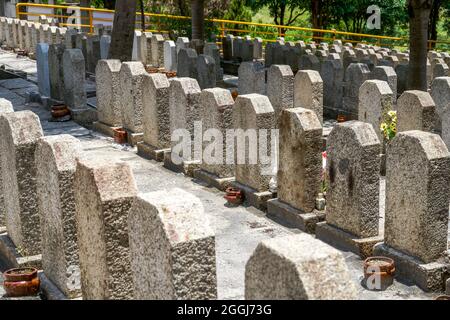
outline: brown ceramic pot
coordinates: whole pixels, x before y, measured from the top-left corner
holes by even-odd
[[[18,268],[16,269],[11,269],[7,271],[3,274],[4,278],[3,286],[8,297],[16,297],[33,296],[39,293],[40,281],[38,277],[38,270],[34,268]]]

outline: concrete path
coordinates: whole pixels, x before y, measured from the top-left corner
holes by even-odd
[[[288,229],[268,219],[264,213],[253,208],[240,207],[236,208],[228,208],[222,193],[190,178],[172,172],[166,169],[159,163],[141,158],[136,155],[136,150],[129,147],[115,144],[112,139],[90,131],[72,122],[59,123],[51,122],[50,112],[37,104],[23,105],[20,99],[14,99],[15,111],[30,110],[39,115],[45,135],[70,134],[81,140],[84,150],[94,157],[107,157],[111,159],[119,159],[130,164],[133,170],[140,192],[146,192],[177,187],[185,190],[197,196],[204,205],[205,213],[216,233],[217,272],[218,276],[218,298],[223,299],[244,299],[244,277],[245,265],[247,261],[259,242],[266,239],[291,234],[300,231]],[[355,283],[359,289],[360,299],[429,299],[434,295],[426,294],[416,287],[403,284],[397,282],[385,292],[371,292],[364,289],[360,284],[363,276],[362,269],[362,261],[353,254],[344,252]],[[0,81],[0,97],[5,97],[17,95],[22,97],[17,91],[26,88],[32,88],[33,84],[22,82],[23,88],[16,88],[17,79]],[[381,186],[382,195],[380,199],[384,199],[384,182]],[[384,213],[384,203],[379,212]],[[0,51],[0,62],[3,55]],[[0,297],[2,292],[0,287]]]

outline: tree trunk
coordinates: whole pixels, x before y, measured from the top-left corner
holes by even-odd
[[[89,15],[89,11],[83,11],[85,10],[81,11],[81,23],[84,25],[89,25],[90,23]],[[80,3],[80,7],[90,7],[90,0],[81,0]],[[82,27],[82,31],[85,32],[90,32],[90,28],[88,27]]]
[[[134,37],[136,14],[137,4],[137,0],[117,0],[116,3],[112,35],[109,55],[109,59],[118,59],[122,61],[132,61],[132,53]]]
[[[142,32],[145,32],[146,27],[145,20],[145,9],[144,0],[140,0],[141,17],[141,26]]]
[[[438,34],[437,27],[439,20],[439,15],[442,3],[442,0],[434,0],[430,15],[429,32],[429,40],[433,40],[436,41],[437,39]],[[436,43],[432,42],[434,43],[431,43],[431,48],[435,48],[436,47]]]
[[[428,87],[427,80],[427,70],[428,38],[428,28],[431,9],[433,0],[408,0],[408,6],[410,21],[410,55],[408,85],[408,90],[416,90],[427,91]]]
[[[311,0],[311,18],[312,28],[315,29],[323,29],[323,24],[322,9],[322,5],[323,5],[321,0]],[[314,32],[312,41],[313,40],[317,38],[322,36],[322,34],[318,32]]]
[[[191,0],[191,11],[192,21],[191,19],[192,27],[192,42],[194,47],[198,53],[203,53],[204,35],[204,0]]]

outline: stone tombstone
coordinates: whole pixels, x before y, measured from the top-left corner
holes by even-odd
[[[150,61],[151,62],[148,61],[147,44],[147,37],[146,37],[144,32],[142,32],[140,37],[138,37],[137,42],[138,40],[137,47],[137,48],[139,60],[140,61],[145,65],[146,65],[152,62]]]
[[[43,96],[50,97],[51,93],[50,86],[50,82],[49,59],[49,45],[46,43],[41,43],[37,45],[36,55],[37,65],[38,86],[39,88],[39,93]]]
[[[253,50],[254,48],[253,54],[253,58],[257,60],[263,59],[263,40],[260,38],[256,38],[253,40],[254,42]]]
[[[238,36],[235,36],[233,40],[233,59],[241,59],[242,50],[243,42],[244,41],[242,37]]]
[[[97,65],[96,70],[96,83],[97,105],[97,112],[99,121],[111,127],[122,127],[121,89],[120,76],[121,64],[120,60],[100,60]]]
[[[385,66],[376,66],[372,72],[371,77],[374,80],[379,80],[387,82],[393,93],[393,102],[394,104],[397,100],[397,85],[398,79],[397,75],[395,71],[396,70],[391,67]]]
[[[306,234],[298,234],[265,240],[258,245],[246,264],[245,273],[245,300],[357,300],[357,291],[342,253],[326,244]],[[333,269],[333,273],[328,272]]]
[[[216,73],[216,68],[214,59],[210,56],[203,54],[199,54],[197,60],[197,79],[201,89],[212,88],[216,87],[216,82],[217,78]]]
[[[141,42],[142,32],[138,30],[135,30],[134,33],[133,41],[132,54],[132,61],[141,61],[140,53],[139,51],[139,47]]]
[[[379,80],[366,80],[360,88],[359,96],[358,117],[359,121],[371,124],[377,134],[379,140],[383,142],[384,136],[380,129],[382,123],[383,123],[388,112],[394,109],[393,100],[393,93],[387,82]]]
[[[24,49],[25,49],[25,30],[27,26],[26,25],[27,22],[24,20],[20,20],[18,26],[18,32],[19,48]]]
[[[121,89],[122,88],[120,97],[122,113],[122,124],[125,129],[132,133],[143,133],[143,127],[142,119],[143,113],[143,94],[144,90],[143,85],[143,81],[144,77],[147,73],[142,63],[137,61],[135,62],[124,62],[121,67],[119,75]]]
[[[1,165],[3,184],[3,197],[5,208],[5,221],[8,234],[16,247],[20,248],[22,256],[31,256],[41,254],[41,235],[39,223],[39,215],[38,202],[36,190],[36,173],[35,152],[38,140],[43,136],[43,131],[38,116],[34,113],[30,111],[20,111],[12,113],[3,113],[0,117],[0,148]]]
[[[204,50],[204,54],[210,56],[214,59],[215,63],[215,67],[216,77],[217,81],[222,81],[223,79],[223,70],[221,67],[221,63],[220,50],[217,44],[209,42],[205,44]]]
[[[151,47],[152,55],[152,59],[151,64],[155,67],[159,68],[164,66],[164,44],[165,40],[163,36],[160,34],[153,34],[152,37]]]
[[[2,171],[1,166],[2,168],[2,164],[1,155],[0,157],[0,228],[6,227],[5,226],[5,206],[3,194],[3,186]],[[10,101],[3,98],[0,98],[0,117],[4,114],[9,113],[13,113],[14,111],[13,105],[12,105]]]
[[[198,56],[195,50],[190,48],[183,48],[179,50],[177,60],[178,58],[177,69],[177,76],[181,78],[182,77],[187,77],[197,79],[197,62]]]
[[[409,64],[399,64],[395,70],[395,71],[397,75],[397,96],[398,96],[404,93],[407,89],[407,84],[409,76]]]
[[[259,192],[264,192],[269,190],[269,184],[274,174],[274,167],[275,143],[272,130],[276,128],[275,112],[268,97],[258,94],[239,95],[233,109],[233,126],[235,130],[243,130],[242,135],[237,136],[237,146],[235,149],[235,178],[238,183],[251,188]],[[258,159],[252,159],[256,154],[260,155],[260,149],[266,147],[266,157],[271,158],[264,161],[258,155]],[[259,140],[255,141],[251,141],[252,138]],[[262,146],[265,141],[265,146]]]
[[[181,49],[185,49],[189,48],[189,42],[190,44],[189,38],[185,37],[178,37],[176,42],[177,54],[178,55]]]
[[[299,66],[299,62],[301,55],[301,49],[298,47],[293,43],[291,43],[295,45],[291,46],[287,46],[288,49],[286,55],[286,65],[287,63],[295,74],[298,70]]]
[[[76,47],[76,37],[78,33],[76,29],[68,29],[65,34],[64,41],[67,50],[68,49],[75,49]]]
[[[48,43],[49,45],[53,44],[57,44],[58,42],[57,33],[57,29],[59,29],[55,26],[50,26],[48,29],[47,33],[48,35]]]
[[[122,162],[113,161],[109,158],[102,159],[82,157],[78,159],[74,181],[74,186],[77,233],[78,239],[82,294],[85,300],[133,299],[132,271],[130,266],[128,224],[127,219],[130,208],[137,193],[136,183],[130,166]]]
[[[141,45],[144,46],[145,44],[145,49],[142,49],[143,53],[147,54],[146,55],[146,56],[142,58],[144,64],[151,64],[153,60],[152,49],[152,40],[153,34],[150,32],[144,32],[141,38]]]
[[[170,122],[170,132],[173,134],[175,130],[187,130],[190,136],[192,142],[194,139],[194,121],[201,121],[200,114],[201,110],[200,101],[201,90],[197,80],[190,78],[175,78],[170,81],[169,98]],[[190,152],[186,155],[184,152],[177,154],[179,155],[172,154],[172,158],[177,155],[183,161],[201,160],[200,156],[195,148],[191,148]],[[172,149],[179,143],[174,138],[171,142],[172,152],[176,151]]]
[[[281,112],[285,109],[294,108],[294,75],[291,68],[287,65],[273,65],[268,69],[267,78],[267,95],[270,101],[275,112],[275,116],[277,123],[281,115]]]
[[[360,239],[379,236],[379,204],[380,164],[379,155],[381,147],[380,141],[377,135],[378,130],[368,123],[357,121],[351,121],[335,125],[327,140],[327,178],[329,186],[327,192],[326,223],[331,226],[342,230]]]
[[[109,51],[111,42],[111,36],[107,35],[102,35],[100,39],[100,58],[103,59],[108,59],[109,55]]]
[[[170,40],[166,40],[164,43],[164,69],[167,71],[176,71],[177,69],[177,60],[176,47],[175,42]]]
[[[128,219],[129,228],[130,256],[135,291],[134,298],[158,300],[169,299],[197,299],[204,300],[217,298],[216,258],[215,247],[215,235],[204,212],[203,205],[198,198],[181,189],[172,189],[137,195],[132,207]]]
[[[387,156],[385,238],[386,245],[416,258],[425,263],[430,263],[438,260],[447,249],[448,237],[448,212],[450,177],[450,155],[447,148],[441,138],[437,135],[421,131],[400,132],[395,139],[388,145]]]
[[[143,81],[144,91],[143,121],[144,125],[144,135],[143,137],[144,143],[158,150],[170,148],[170,142],[171,138],[170,125],[169,94],[170,82],[164,74],[157,73],[155,74],[146,74]]]
[[[358,97],[360,88],[365,81],[370,79],[371,72],[366,64],[362,63],[352,63],[347,69],[345,73],[344,84],[343,101],[343,105],[344,111],[348,113],[352,119],[357,119],[359,113],[358,111],[359,99]]]
[[[37,190],[40,215],[40,226],[42,234],[42,266],[46,275],[62,292],[67,298],[74,298],[80,295],[81,291],[79,280],[79,266],[74,193],[74,180],[76,165],[76,159],[81,151],[80,141],[70,135],[47,136],[39,140],[36,151],[37,183]]]
[[[318,119],[321,124],[323,123],[323,115],[324,93],[324,82],[318,72],[313,70],[301,70],[295,75],[294,90],[294,101],[293,106],[296,108],[301,108],[308,109],[314,111]]]
[[[75,37],[75,41],[76,45],[75,48],[80,49],[85,60],[86,62],[87,58],[87,41],[88,37],[86,34],[82,33],[78,33]]]
[[[450,145],[450,82],[450,77],[440,77],[434,79],[432,85],[431,90],[431,94],[436,106],[436,130],[440,132],[443,139],[448,148]]]
[[[50,96],[54,99],[60,101],[64,101],[64,94],[65,88],[64,84],[63,63],[63,56],[65,49],[65,44],[54,44],[50,45],[48,53],[48,60],[50,80]]]
[[[340,58],[338,54],[330,54],[327,59],[322,62],[320,74],[323,80],[323,103],[326,107],[331,109],[335,112],[339,112],[342,108],[343,96],[343,90],[344,72],[342,59]]]
[[[433,78],[444,77],[450,76],[449,75],[449,68],[446,63],[441,62],[443,63],[437,63],[434,65],[433,72]]]
[[[414,90],[410,91],[405,91],[400,97],[397,102],[397,115],[398,121],[397,130],[398,132],[414,130],[420,130],[430,132],[434,131],[435,127],[435,104],[431,95],[427,92]]]
[[[57,44],[65,44],[65,35],[68,29],[64,27],[60,27],[56,29],[56,34]]]
[[[64,94],[64,100],[69,108],[76,110],[77,109],[85,109],[86,107],[87,100],[85,88],[85,60],[82,51],[79,49],[66,49],[63,54],[63,64],[64,86],[65,89]]]
[[[322,127],[314,111],[302,108],[284,109],[279,120],[280,133],[279,150],[278,187],[278,200],[291,206],[292,207],[305,213],[312,212],[315,208],[315,203],[317,196],[320,191],[322,166]]]
[[[87,57],[85,57],[87,61],[87,71],[91,73],[95,73],[96,66],[98,62],[101,58],[100,53],[101,55],[100,42],[100,37],[98,36],[89,36],[87,39]]]
[[[229,61],[233,59],[234,54],[233,53],[233,48],[234,36],[229,34],[222,38],[223,58],[225,61]]]
[[[245,62],[241,63],[238,72],[239,76],[238,81],[238,88],[239,94],[243,95],[248,94],[254,93],[261,94],[266,94],[266,71],[265,67],[263,63],[259,61],[255,61],[253,62]]]
[[[246,38],[245,40],[244,38],[240,48],[241,56],[242,61],[253,61],[254,45],[254,43],[252,39],[250,38]]]
[[[304,54],[306,55],[302,55],[299,62],[299,70],[314,70],[320,72],[321,65],[319,60],[315,55],[311,54]]]
[[[347,70],[348,66],[353,63],[358,63],[358,60],[354,51],[352,50],[344,50],[343,55],[343,64],[344,70]]]
[[[233,114],[234,100],[229,90],[217,88],[203,90],[200,97],[201,113],[203,135],[206,139],[203,143],[203,160],[200,166],[201,169],[220,178],[229,178],[234,176],[234,165],[229,164],[227,156],[229,151],[229,147],[226,142],[227,130],[233,129]],[[210,132],[214,129],[216,132]],[[217,133],[217,136],[212,134]]]
[[[270,67],[274,62],[274,57],[275,43],[271,42],[268,42],[265,47],[265,67]]]

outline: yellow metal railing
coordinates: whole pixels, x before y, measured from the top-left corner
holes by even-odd
[[[222,38],[229,34],[247,34],[256,37],[261,37],[266,42],[275,41],[277,37],[285,37],[290,40],[316,40],[325,41],[342,40],[343,42],[372,44],[380,46],[401,47],[408,47],[408,38],[402,37],[395,37],[347,32],[332,30],[327,30],[270,24],[228,20],[220,19],[205,19],[209,28]],[[94,30],[94,24],[99,23],[112,23],[113,19],[99,17],[95,17],[96,14],[114,14],[113,10],[102,9],[61,5],[50,5],[30,3],[18,3],[16,6],[16,14],[17,18],[21,18],[44,15],[49,18],[53,18],[58,19],[60,25],[78,28],[84,28],[88,29],[91,34]],[[190,21],[191,17],[150,13],[145,13],[145,21],[146,31],[164,33],[169,33],[176,28],[176,23],[186,23],[186,28]],[[433,41],[428,41],[430,50],[435,44],[436,48],[440,46],[450,48],[450,41]],[[70,10],[80,12],[77,18],[78,23],[68,23],[68,18],[74,18],[74,16],[66,13]],[[45,13],[27,12],[27,8],[37,8],[51,10],[53,13]],[[141,14],[137,12],[138,20],[136,26],[140,29]]]

